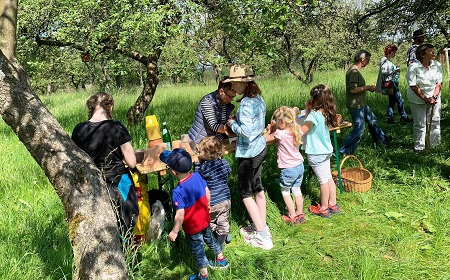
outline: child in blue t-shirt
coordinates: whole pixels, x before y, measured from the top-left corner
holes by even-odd
[[[210,215],[211,220],[210,224],[211,228],[216,235],[219,242],[222,246],[225,241],[229,242],[229,230],[230,226],[228,221],[231,205],[231,201],[230,190],[227,184],[228,177],[231,173],[231,169],[227,160],[221,158],[222,156],[222,149],[218,139],[214,136],[208,136],[210,137],[205,137],[199,142],[198,147],[200,164],[196,165],[194,171],[197,171],[207,183],[211,199],[210,204],[211,208]]]
[[[210,222],[209,209],[210,193],[205,182],[200,175],[196,172],[191,173],[192,163],[191,155],[186,151],[182,149],[175,149],[171,152],[167,151],[161,153],[160,158],[170,169],[170,173],[179,180],[172,194],[172,201],[175,212],[174,225],[168,236],[169,240],[174,242],[178,235],[180,228],[184,230],[187,242],[192,252],[196,259],[199,269],[199,273],[190,276],[189,280],[204,279],[208,279],[208,273],[207,268],[208,264],[211,268],[227,268],[229,265],[222,252],[222,248],[213,235],[209,222]],[[204,242],[217,256],[215,261],[208,261],[205,253]]]
[[[331,174],[330,160],[333,149],[330,138],[329,127],[337,127],[337,122],[336,105],[330,89],[326,85],[320,84],[311,89],[310,94],[310,99],[306,105],[306,119],[300,130],[301,134],[304,135],[304,139],[303,148],[306,152],[309,166],[311,166],[319,181],[320,185],[321,203],[317,205],[313,205],[308,208],[310,213],[323,217],[330,217],[330,213],[335,214],[339,213],[340,209],[336,202],[336,186]]]

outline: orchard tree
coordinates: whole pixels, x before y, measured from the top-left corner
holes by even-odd
[[[369,1],[359,13],[355,17],[354,24],[355,30],[359,33],[364,29],[361,27],[369,21],[374,23],[369,26],[365,25],[365,27],[372,34],[387,34],[393,36],[400,36],[399,41],[406,38],[409,41],[414,30],[418,28],[422,28],[427,31],[429,39],[430,38],[439,34],[443,36],[447,42],[447,45],[450,45],[450,2],[446,0],[396,0],[392,1],[386,0],[380,1]]]
[[[15,133],[44,172],[61,200],[64,208],[68,225],[69,236],[73,249],[75,269],[73,279],[128,279],[127,269],[119,238],[119,233],[115,217],[104,181],[100,172],[86,153],[79,149],[33,91],[30,86],[28,76],[15,58],[17,0],[0,0],[0,41],[1,45],[0,58],[0,113],[4,121]]]
[[[217,63],[214,58],[219,57],[226,62],[252,63],[264,60],[265,64],[258,67],[277,72],[281,69],[286,69],[300,81],[307,84],[313,81],[315,71],[321,64],[332,63],[343,60],[355,41],[349,40],[351,36],[347,28],[352,18],[345,1],[313,1],[303,0],[277,1],[273,0],[263,1],[251,1],[236,0],[232,1],[205,1],[204,24],[197,32],[197,52],[203,54],[204,59],[213,58],[209,63],[213,65]],[[215,55],[210,52],[215,51]]]
[[[50,2],[43,0],[23,0],[21,4],[19,23],[21,34],[34,42],[39,46],[43,45],[76,49],[83,53],[88,53],[93,57],[98,57],[106,54],[113,55],[119,55],[138,62],[145,68],[146,74],[144,78],[143,89],[135,104],[128,110],[127,117],[130,124],[136,124],[142,119],[146,109],[152,100],[159,82],[158,63],[165,46],[167,40],[179,34],[180,24],[190,9],[195,9],[196,5],[188,1],[163,0],[151,1],[136,1],[132,0],[116,1],[93,1],[87,0],[73,1],[67,0]],[[190,20],[186,19],[183,24],[188,24]]]

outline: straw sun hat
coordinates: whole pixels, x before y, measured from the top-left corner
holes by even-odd
[[[254,81],[254,72],[252,67],[251,66],[241,65],[232,65],[230,69],[230,71],[229,78],[223,81],[224,83],[229,82],[247,82]]]

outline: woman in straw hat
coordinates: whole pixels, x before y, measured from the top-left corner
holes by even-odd
[[[251,227],[240,229],[245,241],[253,246],[268,250],[273,247],[272,239],[266,223],[266,202],[264,190],[261,180],[262,166],[262,162],[267,152],[266,141],[262,134],[265,127],[265,122],[266,106],[261,96],[261,91],[254,81],[254,75],[251,68],[243,66],[233,65],[230,70],[230,77],[223,82],[231,82],[233,89],[243,97],[237,101],[241,103],[236,116],[231,118],[228,123],[233,132],[237,135],[236,154],[236,158],[238,158],[238,178],[240,193],[246,208],[253,223]]]

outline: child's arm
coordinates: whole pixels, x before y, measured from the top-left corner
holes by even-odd
[[[209,212],[211,211],[210,204],[210,192],[208,187],[206,186],[205,188],[207,201]]]
[[[304,124],[305,125],[302,125],[300,129],[300,133],[302,136],[308,133],[308,132],[312,127],[314,125],[313,122],[309,121],[305,121]]]
[[[176,214],[174,220],[174,225],[172,230],[169,234],[168,237],[170,241],[175,242],[176,239],[178,235],[180,229],[184,220],[184,216],[185,210],[183,209],[178,209],[176,212]]]
[[[275,138],[274,134],[276,130],[276,125],[273,123],[269,123],[266,128],[266,134],[265,132],[263,136],[266,140],[266,142],[275,142],[279,140]]]

